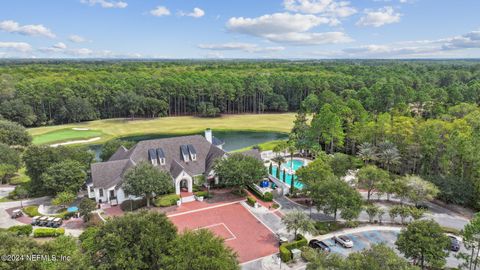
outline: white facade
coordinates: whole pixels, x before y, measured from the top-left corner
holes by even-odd
[[[107,189],[103,188],[94,188],[92,183],[87,186],[88,196],[88,197],[93,199],[94,198],[97,203],[105,203],[116,204],[116,203],[120,204],[124,201],[128,199],[139,199],[138,197],[132,196],[126,196],[125,193],[121,187],[115,190],[115,186],[111,187]]]
[[[125,193],[121,187],[116,189],[115,190],[115,186],[107,189],[103,188],[94,188],[92,183],[87,186],[88,197],[95,200],[97,203],[101,203],[120,204],[124,201],[130,199],[140,199],[140,197],[132,196],[126,196]],[[193,177],[184,171],[183,171],[172,181],[175,188],[175,193],[180,195],[183,180],[187,188],[187,191],[191,193],[193,190]]]
[[[191,176],[183,170],[177,177],[174,181],[175,189],[175,193],[179,195],[180,194],[182,181],[186,181],[187,190],[191,193],[193,189],[193,180],[192,176]]]

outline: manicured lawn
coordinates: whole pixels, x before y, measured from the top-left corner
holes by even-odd
[[[283,141],[281,140],[272,140],[274,141],[270,141],[263,143],[257,145],[260,147],[261,151],[264,151],[273,150],[276,145],[281,142]],[[256,146],[254,145],[251,146],[243,148],[233,151],[231,152],[240,152],[252,149],[252,148]]]
[[[124,137],[140,135],[157,134],[185,134],[198,133],[202,131],[206,128],[210,128],[214,130],[233,130],[256,131],[290,132],[295,117],[295,113],[282,113],[284,114],[228,115],[216,118],[200,118],[191,116],[171,117],[133,120],[127,119],[113,119],[92,121],[82,123],[43,127],[29,129],[29,133],[34,137],[34,144],[43,144],[73,140],[87,139],[100,136],[101,139],[91,143],[98,144],[116,137]],[[71,130],[75,128],[88,128],[88,131]]]
[[[74,130],[71,128],[67,128],[65,129],[57,130],[41,134],[33,137],[33,144],[48,144],[56,142],[60,142],[74,140],[80,140],[92,138],[96,137],[100,137],[103,133],[101,131],[93,130]]]

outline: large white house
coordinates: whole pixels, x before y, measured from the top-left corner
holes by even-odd
[[[105,162],[95,163],[91,165],[91,181],[87,184],[88,196],[94,199],[99,203],[119,204],[128,199],[138,199],[125,193],[122,188],[122,182],[123,176],[127,170],[142,161],[147,161],[159,169],[169,172],[172,178],[172,183],[175,187],[175,192],[183,197],[182,199],[192,200],[192,188],[193,184],[201,185],[207,181],[211,181],[214,177],[214,173],[212,169],[215,159],[224,157],[228,154],[222,149],[223,142],[213,136],[211,129],[206,129],[205,136],[197,135],[176,137],[141,141],[129,150],[122,146],[115,152],[109,160]],[[258,151],[251,151],[244,153],[246,154],[260,157]]]

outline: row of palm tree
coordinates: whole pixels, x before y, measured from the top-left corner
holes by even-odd
[[[380,143],[376,146],[368,142],[362,143],[359,147],[358,156],[364,161],[366,165],[372,162],[379,162],[383,167],[385,169],[390,172],[390,169],[394,166],[399,164],[401,160],[401,157],[398,149],[394,143],[387,141],[383,141],[385,142]]]

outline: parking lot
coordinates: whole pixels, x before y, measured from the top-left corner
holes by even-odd
[[[320,239],[329,246],[332,252],[340,254],[347,257],[350,253],[359,251],[370,248],[372,244],[384,243],[388,246],[394,249],[399,254],[400,254],[396,249],[395,242],[400,232],[395,230],[373,230],[367,231],[347,234],[343,234],[350,238],[353,243],[353,248],[344,248],[339,244],[335,244],[332,238]],[[461,248],[459,252],[451,252],[447,260],[447,267],[457,267],[460,261],[454,256],[460,252],[467,252],[462,243]]]

